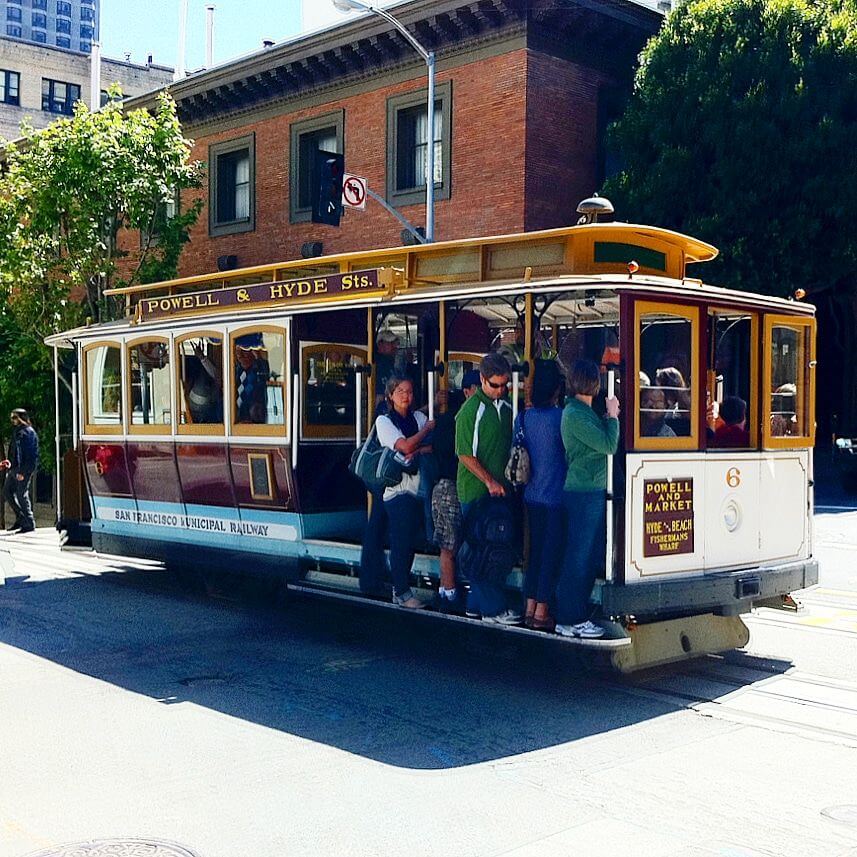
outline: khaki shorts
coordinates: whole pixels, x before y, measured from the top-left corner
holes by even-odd
[[[442,549],[456,551],[459,545],[462,526],[462,516],[455,481],[448,479],[441,479],[435,486],[432,493],[431,504],[432,518],[435,532],[434,541]]]

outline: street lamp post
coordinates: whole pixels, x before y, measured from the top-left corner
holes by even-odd
[[[385,10],[358,0],[332,0],[334,7],[341,12],[362,11],[375,14],[393,25],[421,56],[427,65],[428,86],[427,105],[427,118],[426,185],[426,229],[425,239],[427,243],[434,241],[434,198],[435,192],[434,181],[435,159],[435,56],[433,51],[427,51],[402,23]]]

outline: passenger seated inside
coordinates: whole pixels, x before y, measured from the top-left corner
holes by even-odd
[[[665,419],[675,436],[687,437],[691,435],[690,414],[690,392],[681,372],[676,367],[665,367],[657,370],[655,374],[655,385],[663,389],[666,400],[666,410]]]
[[[183,381],[190,420],[193,424],[217,424],[223,422],[223,404],[220,363],[221,348],[216,346],[216,360],[205,353],[203,341],[192,343],[193,359],[186,356],[184,360]],[[215,354],[215,345],[211,351]]]
[[[271,374],[268,362],[263,356],[265,352],[261,332],[239,336],[235,341],[235,423],[263,424],[267,422],[267,410],[266,406],[267,384]]]
[[[721,404],[719,410],[719,415],[724,423],[714,431],[714,446],[720,448],[747,448],[750,444],[749,432],[747,428],[747,405],[739,396],[727,396]]]
[[[640,431],[642,437],[676,437],[676,433],[665,421],[667,413],[667,400],[664,390],[659,387],[642,387],[640,395]]]
[[[796,432],[797,418],[795,409],[797,388],[795,383],[786,383],[779,386],[772,395],[771,435],[775,437],[793,436]]]

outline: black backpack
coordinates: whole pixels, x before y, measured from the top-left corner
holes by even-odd
[[[475,502],[468,511],[463,523],[463,538],[458,559],[465,576],[471,580],[504,585],[518,558],[517,539],[518,528],[512,503],[508,499],[488,495]]]

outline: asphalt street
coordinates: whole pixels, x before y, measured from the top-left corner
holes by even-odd
[[[60,551],[50,529],[4,539],[16,569],[0,592],[0,857],[20,857],[65,843],[125,836],[176,842],[202,857],[313,855],[461,855],[528,857],[622,850],[644,857],[758,857],[762,855],[857,856],[857,513],[843,497],[815,518],[817,552],[823,564],[820,587],[800,595],[805,607],[797,613],[763,610],[750,618],[751,640],[747,650],[626,678],[591,671],[572,657],[568,646],[542,645],[385,611],[380,612],[297,598],[282,606],[216,597],[182,588],[156,565]]]

